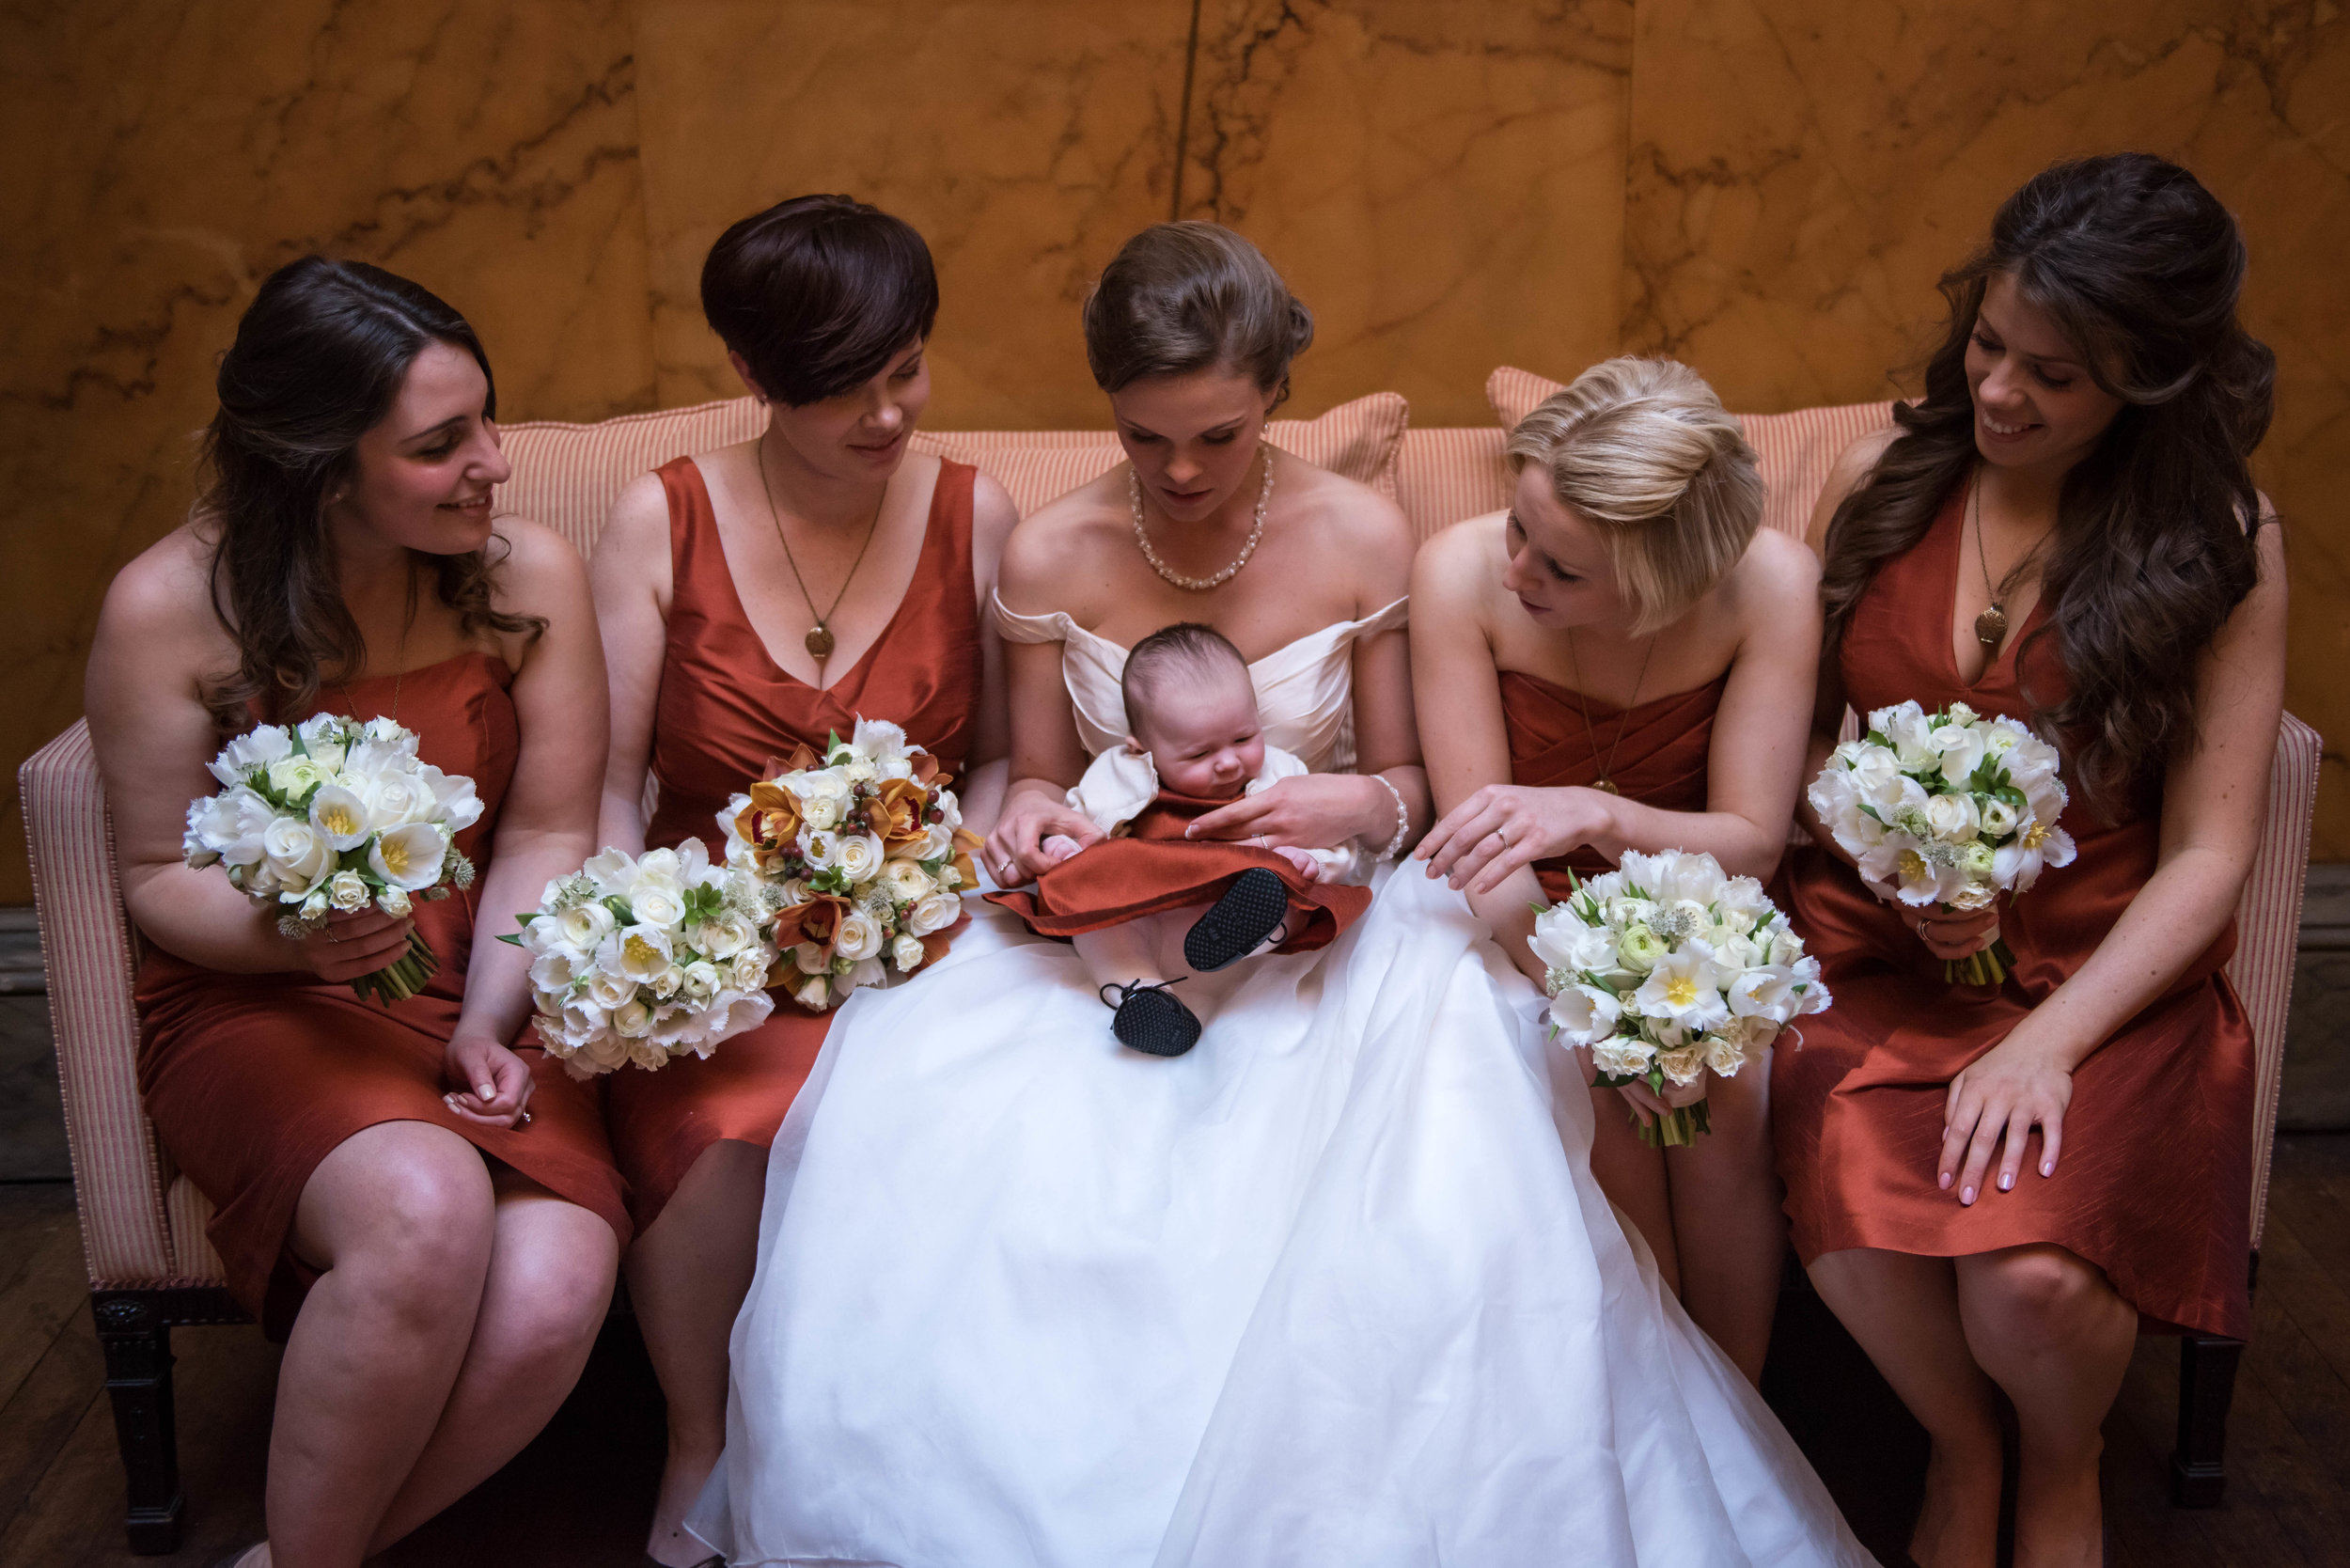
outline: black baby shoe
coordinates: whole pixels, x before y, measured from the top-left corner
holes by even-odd
[[[1195,971],[1205,973],[1221,969],[1246,957],[1279,929],[1288,908],[1288,891],[1280,877],[1269,869],[1256,866],[1239,873],[1227,892],[1191,928],[1184,940],[1184,958]]]
[[[1114,1009],[1113,1033],[1123,1044],[1138,1052],[1165,1058],[1179,1057],[1193,1048],[1201,1034],[1201,1026],[1196,1015],[1168,990],[1168,983],[1147,983],[1137,980],[1127,985],[1106,984],[1100,989],[1103,1001]]]

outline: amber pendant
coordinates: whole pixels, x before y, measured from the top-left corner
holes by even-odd
[[[1975,619],[1974,628],[1978,640],[1990,650],[1996,651],[2003,639],[2009,625],[2008,617],[1999,605],[1994,602]]]
[[[1621,791],[1613,780],[1606,777],[1601,777],[1595,781],[1591,787],[1601,792],[1613,795],[1621,795]]]
[[[835,637],[826,625],[820,621],[807,633],[804,638],[804,645],[810,655],[820,661],[828,657],[835,646]]]

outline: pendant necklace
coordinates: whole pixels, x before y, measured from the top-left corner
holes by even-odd
[[[1621,790],[1612,778],[1613,765],[1629,726],[1630,715],[1637,706],[1639,694],[1659,635],[1652,633],[1633,690],[1631,702],[1622,711],[1617,734],[1597,777],[1590,787],[1613,795],[1621,795]],[[1571,627],[1567,633],[1567,643],[1579,707],[1592,756],[1596,760],[1599,751],[1580,672],[1574,633]]]
[[[819,614],[783,528],[764,467],[762,439],[754,449],[771,521],[795,580],[815,621],[804,636],[804,648],[822,666],[836,647],[836,638],[827,622],[846,595],[878,529],[878,523],[886,496],[886,484],[868,528],[866,538],[830,607]]]
[[[1221,571],[1208,577],[1191,577],[1174,572],[1158,557],[1146,531],[1142,490],[1138,472],[1129,465],[1130,504],[1135,535],[1145,560],[1163,580],[1185,591],[1201,592],[1216,588],[1235,575],[1251,558],[1262,537],[1274,479],[1271,449],[1260,443],[1264,463],[1264,477],[1255,510],[1252,528],[1237,557]]]
[[[1980,643],[1995,657],[2011,623],[2003,604],[2019,577],[2034,561],[2046,536],[2035,543],[1995,587],[1989,573],[1980,510],[1979,468],[1969,478],[1969,504],[1980,567],[1989,604],[1974,620],[1974,632]]]
[[[395,661],[397,666],[391,708],[387,717],[397,724],[401,685],[404,678],[406,638],[415,615],[414,578],[413,557],[409,565],[409,580],[410,597],[397,644]],[[364,722],[352,698],[346,681],[340,683],[343,698],[352,718]]]

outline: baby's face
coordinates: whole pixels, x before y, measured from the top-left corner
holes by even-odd
[[[1169,689],[1155,693],[1131,744],[1151,754],[1163,789],[1199,799],[1235,799],[1264,766],[1264,745],[1253,687],[1243,670],[1203,682],[1169,682]]]

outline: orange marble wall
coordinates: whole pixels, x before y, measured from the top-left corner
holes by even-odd
[[[2332,0],[1978,0],[1965,7],[1898,0],[130,0],[0,10],[0,628],[15,683],[0,716],[0,762],[14,763],[74,717],[90,624],[112,572],[184,513],[192,431],[210,415],[210,368],[260,275],[308,248],[383,262],[446,294],[484,332],[508,416],[588,419],[736,391],[697,306],[700,257],[726,223],[786,194],[843,189],[901,212],[931,239],[946,294],[932,356],[938,427],[1054,427],[1102,422],[1075,329],[1085,286],[1128,232],[1172,213],[1223,220],[1258,240],[1318,312],[1319,339],[1295,378],[1301,414],[1384,386],[1405,392],[1421,425],[1483,421],[1483,376],[1505,360],[1560,375],[1622,347],[1677,352],[1753,411],[1880,396],[1935,310],[1932,277],[1979,234],[2000,194],[2060,152],[2140,145],[2186,158],[2243,214],[2254,251],[2250,318],[2280,353],[2280,415],[2263,473],[2293,523],[2296,669],[2334,668],[2350,650],[2350,305],[2332,263],[2350,251],[2350,27]],[[2328,776],[2320,853],[2350,858],[2350,777]],[[27,896],[12,787],[0,823],[0,903]],[[2350,735],[2350,697],[2297,678],[2295,710]]]

